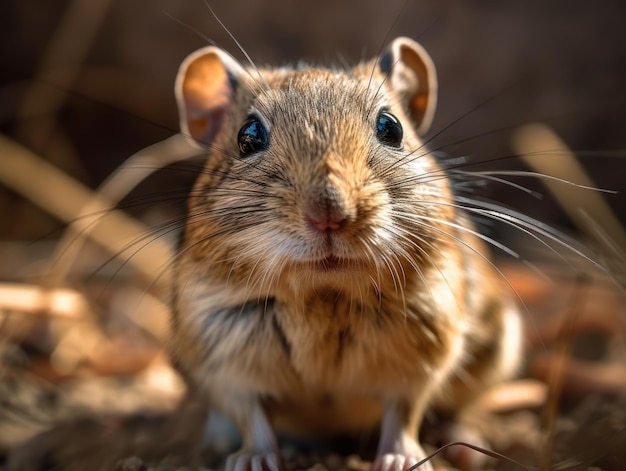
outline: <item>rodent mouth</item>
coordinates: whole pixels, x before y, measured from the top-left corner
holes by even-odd
[[[357,270],[363,268],[363,264],[357,261],[357,260],[340,258],[333,255],[330,255],[322,259],[309,262],[314,271],[321,272],[333,272]]]

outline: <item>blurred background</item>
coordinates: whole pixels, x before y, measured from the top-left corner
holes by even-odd
[[[162,411],[172,407],[184,390],[161,351],[167,335],[166,289],[150,276],[164,268],[148,264],[139,278],[126,265],[137,248],[146,253],[158,246],[154,233],[142,239],[141,231],[167,220],[156,201],[178,187],[179,171],[151,177],[134,191],[131,184],[120,192],[139,192],[127,209],[147,225],[128,228],[137,246],[114,245],[120,220],[114,219],[98,245],[75,245],[65,231],[89,197],[131,155],[178,132],[173,86],[179,64],[190,53],[212,41],[240,59],[242,54],[202,0],[2,0],[0,12],[0,373],[20,371],[20,383],[61,387],[73,410],[135,411],[148,406]],[[626,219],[626,2],[619,0],[519,0],[338,1],[234,0],[208,3],[257,65],[282,65],[302,60],[314,64],[351,64],[374,57],[394,36],[407,35],[421,42],[435,61],[439,78],[439,106],[429,134],[430,146],[451,157],[465,157],[480,170],[537,170],[542,163],[556,163],[558,174],[577,183],[615,190],[614,194],[575,192],[554,197],[538,178],[506,178],[544,195],[542,199],[495,182],[482,189],[488,197],[583,240],[603,246],[597,259],[606,262],[618,277],[625,275],[623,223]],[[548,425],[548,432],[563,433],[561,458],[595,437],[613,436],[625,442],[626,417],[615,419],[615,410],[626,410],[622,403],[593,399],[591,394],[626,395],[626,324],[623,311],[623,294],[612,284],[587,285],[591,264],[575,270],[531,239],[518,240],[520,233],[505,226],[487,229],[507,245],[530,252],[539,248],[538,264],[547,278],[519,263],[502,269],[529,308],[531,357],[526,375],[546,386],[553,371],[552,343],[559,345],[561,321],[575,317],[573,307],[584,309],[564,345],[583,361],[562,371],[562,386],[574,402],[560,402],[567,409],[564,425]],[[48,292],[41,276],[55,252],[62,237],[76,248],[70,281]],[[506,426],[518,437],[530,437],[524,456],[534,459],[541,414],[536,413],[528,426]],[[0,470],[3,462],[3,447],[28,437],[43,427],[7,432],[7,418],[0,409]],[[605,443],[590,448],[603,469],[624,469],[625,456],[612,454]],[[531,147],[519,146],[519,126],[541,122],[551,134],[533,134]],[[0,398],[24,399],[17,408],[40,409],[42,400],[16,394],[0,380]],[[582,229],[576,213],[580,205],[598,219],[603,230],[595,234],[593,224]],[[569,147],[574,158],[562,160],[537,150],[566,152]],[[102,378],[131,378],[132,383],[102,382]],[[570,434],[573,429],[590,431],[591,435]],[[566,258],[583,259],[566,250]],[[525,151],[527,159],[510,158]],[[594,206],[600,196],[606,206]],[[125,253],[113,264],[111,256]]]
[[[236,0],[229,2],[211,2],[212,8],[257,64],[279,65],[303,60],[315,63],[354,63],[377,54],[390,38],[404,34],[420,41],[432,55],[438,70],[440,84],[439,105],[431,136],[483,102],[491,100],[436,137],[438,146],[517,124],[539,121],[548,123],[573,150],[590,151],[580,160],[600,187],[624,190],[623,155],[608,158],[603,151],[626,148],[624,113],[626,109],[626,35],[623,28],[626,6],[622,1],[536,0],[514,2],[445,0],[437,1],[341,1],[291,2],[283,0]],[[186,55],[212,40],[239,58],[241,54],[202,0],[110,0],[70,1],[4,0],[0,6],[0,130],[88,186],[95,187],[133,152],[177,132],[177,118],[172,89],[178,65]],[[0,213],[12,215],[0,221],[0,238],[37,238],[54,226],[54,220],[5,187],[0,187]],[[511,128],[444,149],[452,155],[467,155],[486,160],[512,153],[509,143]],[[608,201],[623,216],[626,199],[623,191]],[[567,222],[558,211],[546,215],[549,220]]]

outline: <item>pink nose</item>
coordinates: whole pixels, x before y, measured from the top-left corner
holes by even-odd
[[[345,225],[346,219],[343,215],[323,214],[318,214],[314,215],[308,214],[307,217],[309,223],[314,227],[323,232],[330,231],[338,231],[342,229]]]
[[[337,205],[332,203],[320,204],[312,204],[308,205],[305,216],[308,223],[313,227],[322,232],[337,231],[341,230],[346,226],[348,217],[345,211]]]

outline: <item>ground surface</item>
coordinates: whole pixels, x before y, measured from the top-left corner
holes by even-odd
[[[99,295],[98,318],[90,318],[89,304],[74,303],[75,311],[48,304],[29,311],[27,304],[4,310],[2,343],[4,359],[0,381],[0,452],[4,465],[0,469],[15,470],[63,469],[176,470],[198,466],[211,469],[219,467],[228,450],[236,446],[231,427],[219,423],[213,426],[211,448],[200,452],[194,439],[202,428],[202,405],[184,400],[185,388],[168,364],[158,337],[164,333],[153,330],[163,312],[145,300],[146,294],[134,298],[127,292],[129,280],[120,275],[106,287],[107,296]],[[522,266],[508,264],[503,270],[526,304],[527,356],[524,376],[483,401],[489,418],[477,425],[491,443],[490,448],[533,469],[573,469],[622,470],[626,464],[626,321],[623,314],[624,295],[605,279],[572,276],[572,272],[549,271],[552,282]],[[361,440],[325,444],[285,441],[282,451],[287,469],[366,470],[375,448],[375,439]],[[442,422],[430,414],[421,436],[430,453],[442,444]],[[524,469],[508,461],[489,459],[478,468],[499,470]],[[152,332],[142,327],[141,309],[150,309]],[[441,455],[434,458],[436,469],[456,469]],[[34,289],[36,285],[4,285],[3,289],[29,286]]]

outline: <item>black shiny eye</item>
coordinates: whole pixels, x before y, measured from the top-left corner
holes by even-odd
[[[390,147],[399,148],[402,146],[403,130],[400,122],[394,115],[384,110],[379,113],[376,124],[376,136],[380,143]]]
[[[269,140],[267,130],[261,121],[256,117],[251,117],[242,127],[239,131],[238,136],[238,144],[241,157],[247,156],[266,150],[269,145]]]

